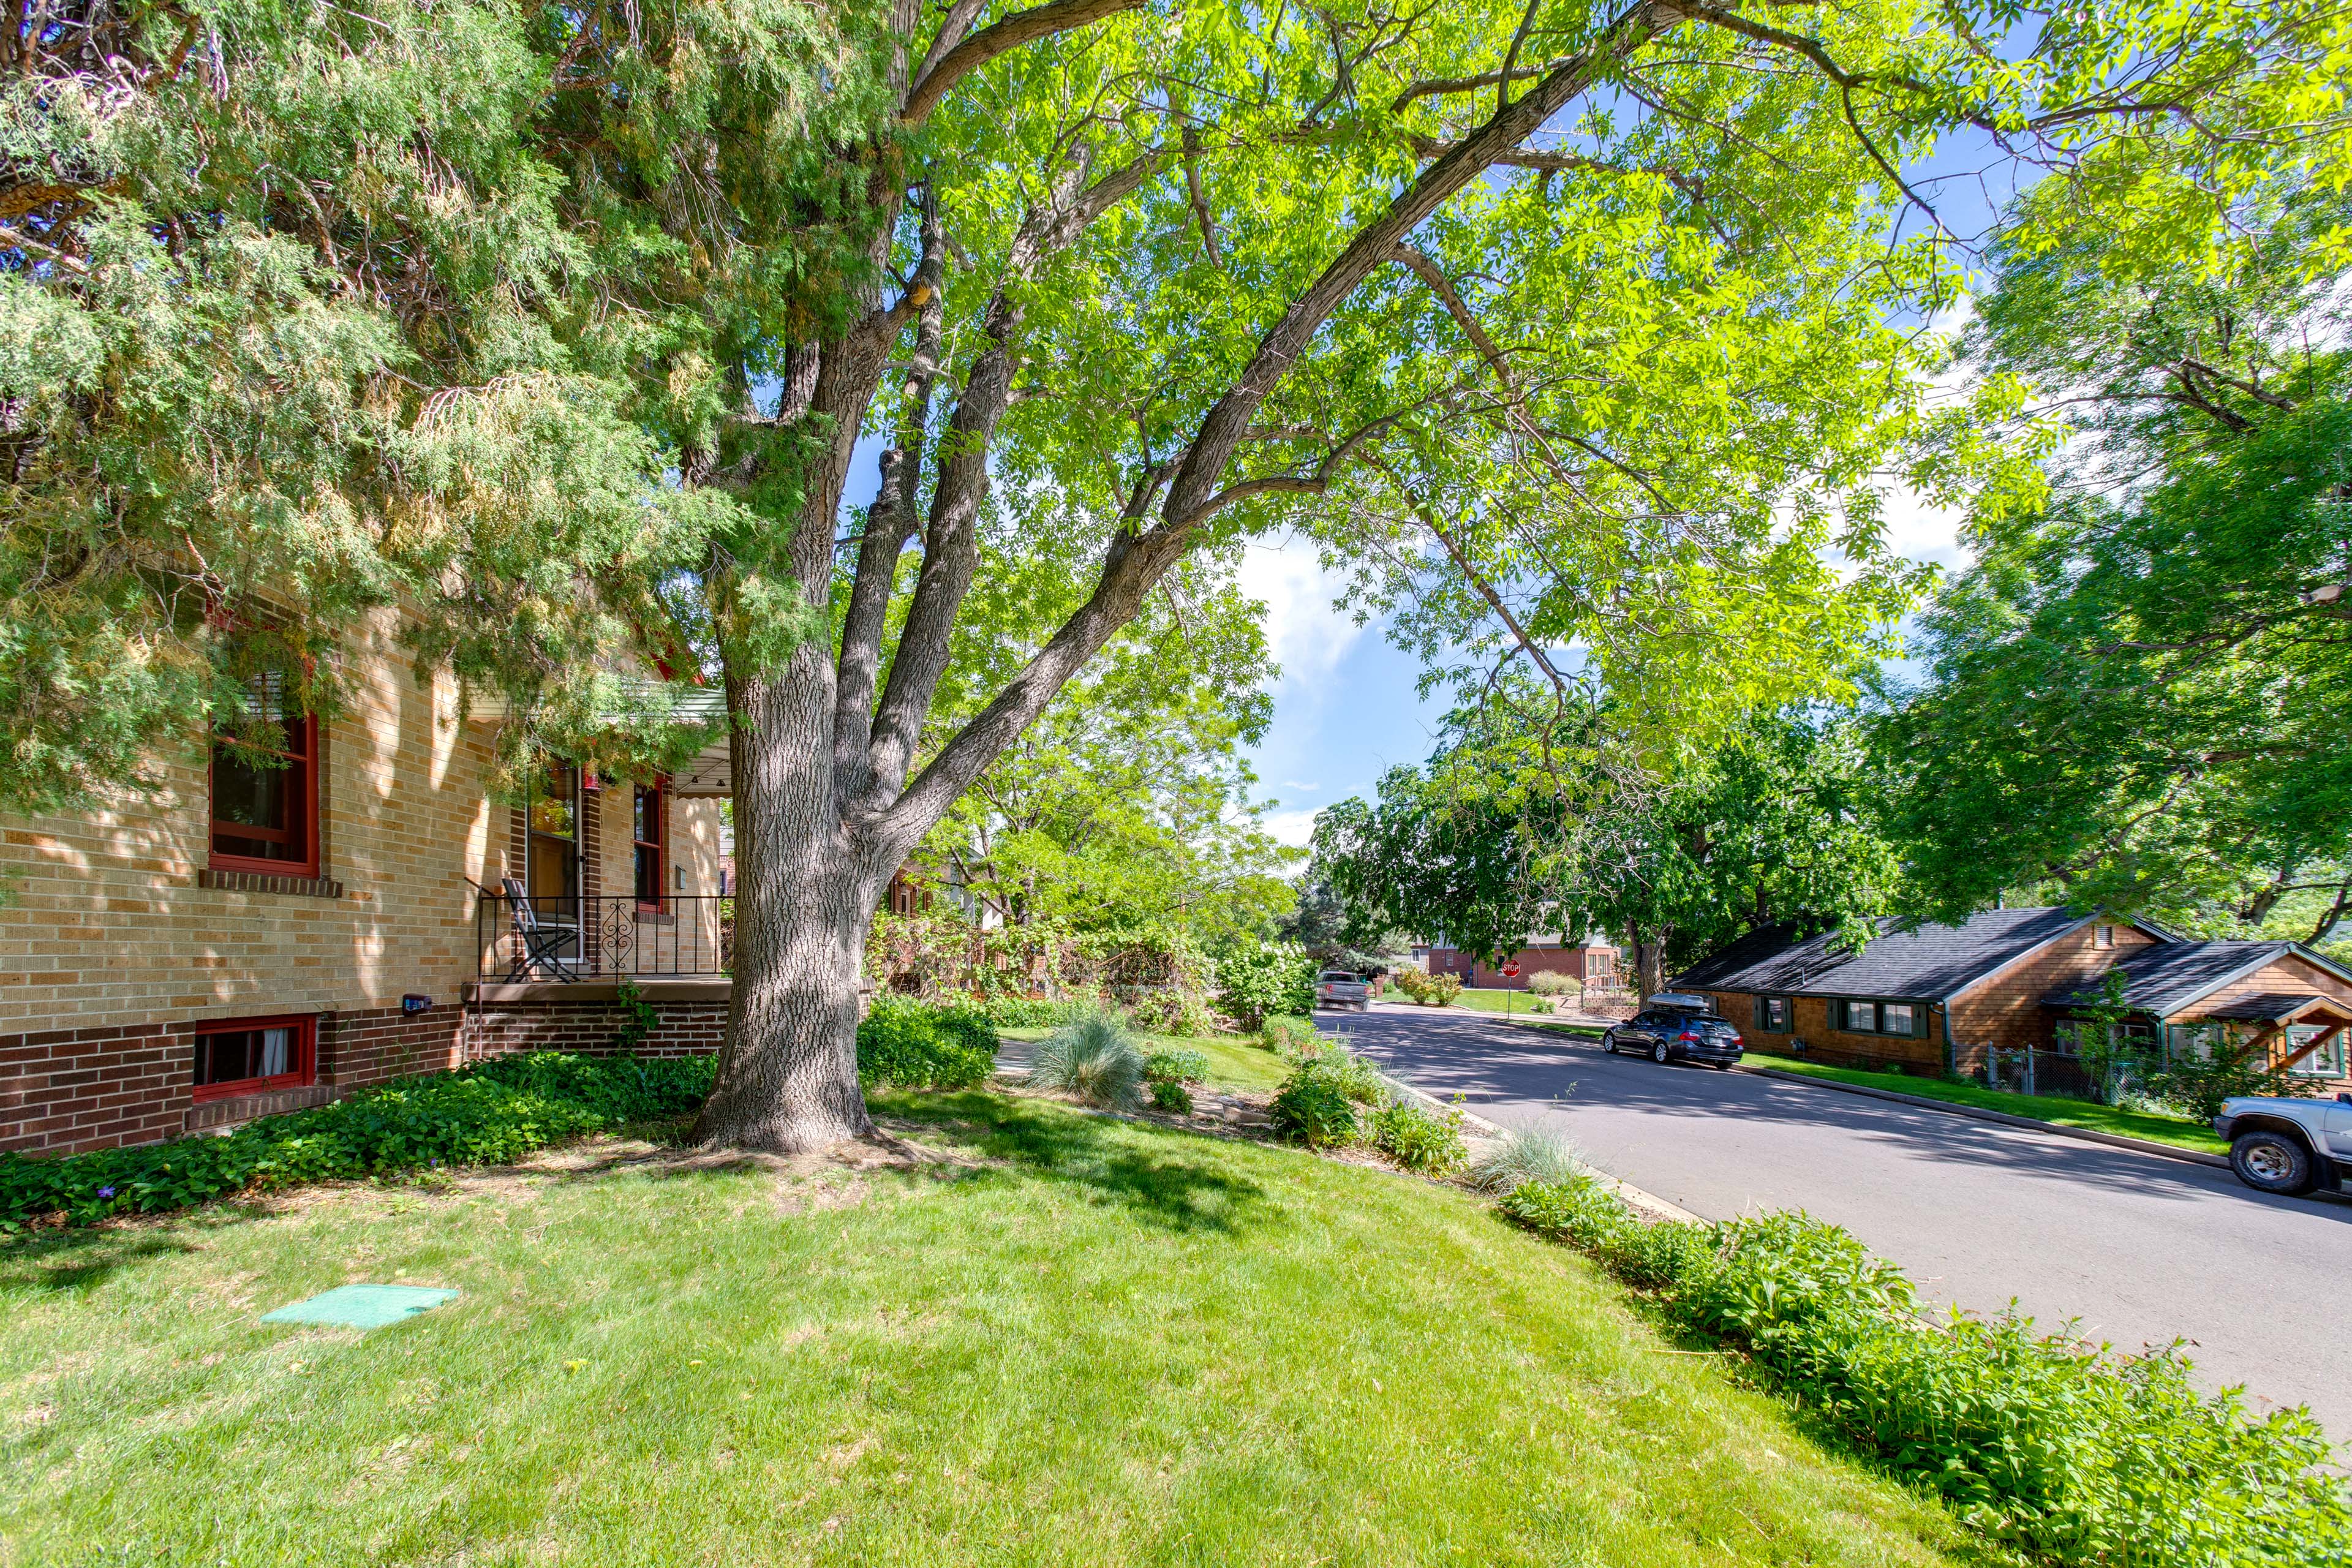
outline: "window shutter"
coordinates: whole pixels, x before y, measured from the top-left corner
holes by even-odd
[[[1930,1005],[1923,1002],[1915,1005],[1913,1037],[1922,1039],[1928,1037]]]
[[[1768,1026],[1768,1003],[1765,997],[1759,995],[1752,998],[1753,1027],[1761,1032],[1766,1030]]]

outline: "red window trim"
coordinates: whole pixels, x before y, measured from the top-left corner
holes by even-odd
[[[654,798],[653,830],[656,837],[651,840],[637,839],[637,795],[632,795],[633,890],[637,894],[636,904],[638,910],[658,912],[667,898],[668,805],[670,783],[669,775],[658,775],[651,784],[635,786],[638,791],[651,793]],[[651,854],[654,874],[652,880],[656,899],[648,901],[642,895],[642,888],[635,888],[636,858],[649,850]]]
[[[288,1073],[205,1085],[192,1085],[192,1100],[198,1103],[310,1085],[315,1082],[317,1014],[205,1020],[192,1030],[195,1037],[284,1026],[295,1029],[293,1052],[298,1066]]]
[[[310,879],[320,875],[320,731],[315,715],[304,715],[299,721],[304,750],[299,757],[282,752],[291,766],[299,766],[302,776],[299,796],[304,819],[304,854],[300,859],[273,859],[224,853],[211,847],[224,830],[236,837],[269,837],[271,830],[257,830],[245,825],[222,823],[212,816],[212,801],[217,797],[212,761],[215,740],[207,738],[207,851],[210,868]]]

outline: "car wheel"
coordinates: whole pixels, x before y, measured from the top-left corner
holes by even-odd
[[[1670,1047],[1664,1042],[1660,1040],[1652,1049],[1650,1056],[1652,1060],[1655,1063],[1663,1065],[1669,1063],[1671,1059]]]
[[[1719,1071],[1727,1071],[1732,1064],[1726,1062],[1717,1062],[1710,1065]]]
[[[2315,1163],[2309,1151],[2294,1136],[2269,1130],[2256,1130],[2235,1139],[2230,1154],[2231,1167],[2242,1182],[2256,1190],[2285,1195],[2305,1195],[2316,1185]]]
[[[1618,1047],[1613,1031],[1605,1031],[1601,1043],[1601,1047],[1604,1054],[1615,1055],[1618,1051]]]

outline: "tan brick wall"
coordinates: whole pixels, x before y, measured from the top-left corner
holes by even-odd
[[[1988,977],[1952,1002],[1952,1023],[1959,1070],[1964,1076],[1981,1070],[1989,1046],[2003,1049],[2044,1048],[2053,1043],[2053,1013],[2041,1005],[2042,996],[2070,985],[2095,984],[2125,956],[2156,943],[2155,937],[2120,921],[2112,926],[2114,946],[2102,948],[2096,944],[2096,926],[2084,926]]]
[[[152,1079],[134,1127],[76,1120],[71,1144],[176,1129],[185,1103],[186,1040],[164,1032],[201,1020],[297,1013],[394,1015],[406,992],[451,1005],[474,972],[474,894],[467,877],[491,887],[509,869],[509,811],[488,801],[482,785],[491,736],[487,725],[459,723],[454,683],[416,684],[386,612],[355,637],[348,657],[355,688],[350,710],[322,726],[321,879],[341,884],[338,898],[200,886],[208,856],[205,744],[201,735],[154,763],[155,794],[119,796],[90,813],[0,817],[0,878],[10,896],[0,910],[0,1039],[40,1037],[38,1072],[0,1055],[0,1146],[62,1146],[51,1133],[28,1133],[26,1123],[51,1120],[67,1075],[95,1069],[110,1081]],[[129,1060],[122,1030],[173,1058],[160,1066]],[[338,1071],[370,1072],[356,1044]]]

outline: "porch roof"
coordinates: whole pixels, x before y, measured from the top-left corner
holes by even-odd
[[[2352,1021],[2352,1005],[2323,995],[2267,992],[2239,997],[2224,1005],[2200,1013],[2200,1017],[2212,1020],[2282,1024],[2294,1022],[2313,1011],[2326,1012],[2342,1020]]]
[[[2113,968],[2124,977],[2123,1006],[2162,1018],[2179,1016],[2225,1017],[2237,1015],[2198,1010],[2196,1005],[2217,991],[2284,959],[2292,958],[2338,978],[2352,979],[2344,970],[2291,941],[2186,941],[2140,949],[2119,960]],[[2042,1005],[2062,1008],[2095,1007],[2105,999],[2102,984],[2071,985],[2042,997]],[[2294,996],[2300,999],[2312,993],[2265,990],[2259,997]],[[2254,1003],[2258,997],[2232,998],[2224,1006]]]

